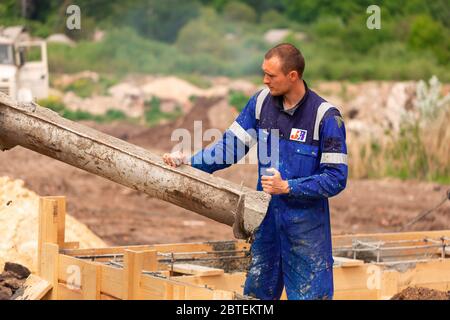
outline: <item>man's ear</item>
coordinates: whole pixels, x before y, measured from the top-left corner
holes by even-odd
[[[297,71],[293,70],[294,71],[289,72],[288,76],[291,81],[295,81],[299,79],[300,79],[300,77]]]

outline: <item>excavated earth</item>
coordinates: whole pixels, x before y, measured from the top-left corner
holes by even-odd
[[[431,289],[420,287],[409,287],[394,295],[390,300],[450,300],[450,291],[446,292]]]
[[[6,262],[3,271],[0,275],[0,300],[10,300],[16,291],[20,289],[31,272],[28,268],[22,265],[10,262]]]

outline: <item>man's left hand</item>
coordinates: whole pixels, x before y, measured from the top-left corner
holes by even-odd
[[[281,194],[288,194],[289,192],[289,187],[288,182],[282,179],[281,176],[280,172],[274,168],[270,168],[266,170],[266,171],[274,174],[271,176],[267,176],[263,175],[261,178],[261,182],[263,189],[264,192],[274,195]]]

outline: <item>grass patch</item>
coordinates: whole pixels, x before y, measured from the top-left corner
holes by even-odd
[[[243,110],[247,103],[250,98],[251,97],[249,97],[240,91],[236,91],[232,90],[229,95],[229,104],[234,107],[240,112]]]
[[[150,100],[145,102],[145,108],[144,117],[145,123],[149,126],[153,126],[159,123],[163,120],[167,120],[171,121],[176,119],[182,115],[182,111],[180,106],[177,106],[173,112],[165,112],[161,111],[161,102],[159,98],[154,97]]]
[[[50,98],[40,100],[38,101],[39,105],[46,107],[56,112],[63,117],[70,120],[75,121],[91,120],[100,123],[107,123],[117,121],[131,121],[132,119],[127,116],[124,112],[120,110],[110,109],[103,115],[95,115],[86,111],[78,110],[71,110],[66,107],[60,99],[53,97],[48,97]]]

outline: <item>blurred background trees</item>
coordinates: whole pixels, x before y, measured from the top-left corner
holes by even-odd
[[[86,68],[96,71],[104,71],[106,66],[117,66],[118,71],[141,72],[174,73],[195,71],[200,74],[238,76],[248,75],[257,76],[262,55],[274,44],[264,40],[265,32],[275,28],[285,28],[289,30],[288,37],[280,40],[293,42],[300,47],[307,57],[306,77],[313,79],[342,80],[389,79],[428,79],[434,74],[444,81],[450,80],[449,64],[450,58],[450,3],[445,0],[421,0],[377,1],[381,9],[382,30],[370,30],[366,28],[366,8],[373,3],[369,0],[195,0],[136,0],[132,1],[78,0],[82,15],[82,30],[70,30],[65,27],[66,15],[65,10],[73,1],[61,0],[2,0],[0,7],[1,25],[25,24],[35,36],[46,37],[53,33],[64,33],[79,43],[75,49],[53,45],[50,55],[51,67],[58,71],[74,72]],[[106,31],[107,36],[100,42],[91,41],[97,29]],[[74,57],[80,60],[73,64]]]

